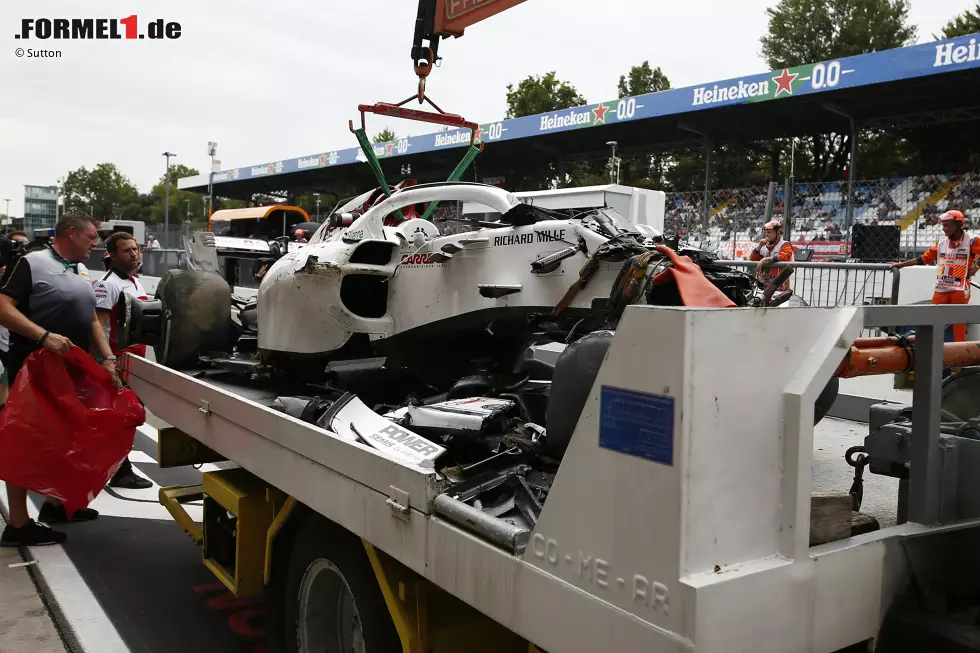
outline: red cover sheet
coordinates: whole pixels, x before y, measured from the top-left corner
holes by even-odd
[[[680,256],[673,250],[663,245],[657,245],[655,249],[670,259],[674,267],[665,269],[650,281],[655,285],[675,283],[677,287],[684,305],[688,307],[707,307],[728,308],[737,306],[733,301],[706,278],[700,268],[687,256]]]
[[[85,507],[96,497],[116,471],[132,447],[136,428],[145,422],[145,409],[131,389],[115,389],[108,373],[88,354],[75,346],[63,357],[43,349],[30,354],[17,376],[4,409],[0,413],[0,479],[62,501],[69,515],[79,508]]]

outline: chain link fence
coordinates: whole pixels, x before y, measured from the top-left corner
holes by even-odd
[[[196,230],[200,230],[205,228],[205,224],[181,222],[175,224],[173,222],[169,225],[169,229],[165,230],[163,224],[146,224],[146,233],[147,237],[152,236],[160,245],[162,249],[183,249],[183,243],[182,236],[189,235]]]
[[[786,200],[784,187],[773,188],[771,214],[788,226],[787,233],[801,260],[836,261],[888,262],[917,256],[936,243],[943,233],[938,217],[949,208],[964,212],[967,231],[980,229],[980,173],[962,175],[934,175],[861,181],[855,184],[853,203],[848,210],[848,182],[794,183],[790,199],[790,219],[786,221]],[[669,193],[666,200],[665,229],[667,233],[680,235],[682,241],[709,249],[725,259],[745,259],[761,239],[770,193],[769,187],[711,190],[707,233],[703,229],[705,193],[701,191]]]

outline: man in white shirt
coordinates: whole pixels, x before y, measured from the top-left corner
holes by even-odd
[[[115,337],[116,307],[119,298],[124,292],[140,300],[149,299],[136,274],[140,264],[140,254],[138,244],[131,234],[118,232],[108,237],[105,242],[109,259],[106,272],[93,280],[96,302],[96,311],[113,354],[119,356],[126,351],[141,356],[146,356],[146,345],[134,345],[122,351],[118,350]],[[152,487],[152,482],[136,474],[128,457],[108,484],[112,487],[136,489],[144,489]]]

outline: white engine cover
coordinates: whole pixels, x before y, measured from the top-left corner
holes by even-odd
[[[535,307],[546,311],[554,308],[575,282],[588,257],[580,251],[562,262],[558,270],[536,275],[531,268],[532,261],[578,244],[581,236],[590,253],[608,239],[569,220],[545,221],[526,226],[482,229],[459,234],[434,237],[438,227],[427,221],[411,220],[396,227],[382,227],[384,217],[402,206],[438,200],[464,201],[478,195],[481,201],[504,213],[518,203],[511,194],[498,188],[476,185],[451,185],[415,188],[400,192],[366,213],[345,230],[337,230],[324,239],[319,232],[303,250],[291,252],[275,263],[264,277],[258,293],[259,349],[304,354],[328,353],[342,347],[355,333],[366,334],[374,341],[440,322],[453,320],[474,312],[511,307]],[[353,275],[367,275],[387,285],[385,312],[375,317],[356,314],[340,297],[343,280]],[[594,299],[607,297],[622,264],[602,264],[583,290],[578,293],[568,308],[591,308]],[[372,263],[361,262],[365,257],[354,255],[361,247],[373,247]],[[391,248],[391,256],[385,261],[378,260],[377,249]]]

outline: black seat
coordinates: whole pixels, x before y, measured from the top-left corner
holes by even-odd
[[[598,331],[589,334],[568,346],[556,361],[546,416],[547,442],[548,450],[551,455],[560,458],[564,454],[594,383],[599,369],[612,342],[614,335],[612,331]]]

